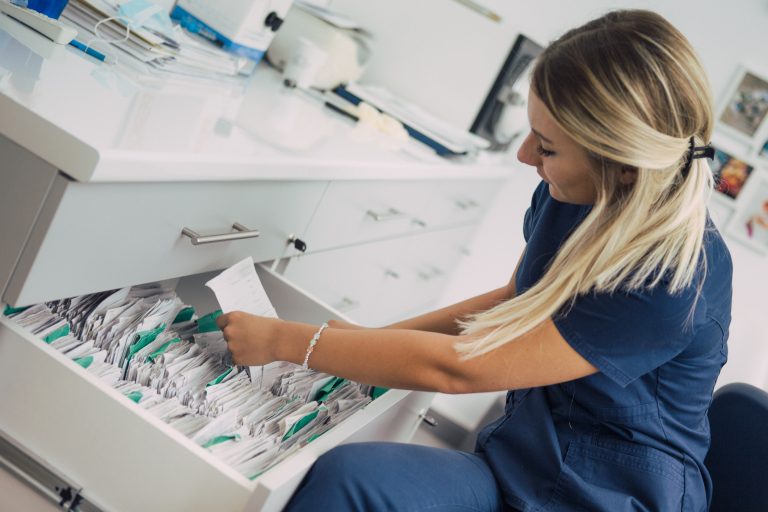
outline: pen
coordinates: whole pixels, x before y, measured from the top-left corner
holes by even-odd
[[[103,62],[109,63],[107,56],[96,50],[74,39],[68,43],[74,47],[95,58]]]
[[[359,117],[350,112],[345,109],[327,101],[323,103],[325,106],[338,113],[355,121],[359,121]]]

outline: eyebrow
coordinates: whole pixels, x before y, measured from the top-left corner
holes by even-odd
[[[552,140],[549,139],[542,134],[533,128],[531,129],[533,133],[544,141],[550,144],[554,144]]]

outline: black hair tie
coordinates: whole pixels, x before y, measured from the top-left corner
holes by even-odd
[[[684,167],[683,166],[682,174],[684,179],[688,177],[692,163],[694,159],[702,158],[713,159],[715,155],[715,149],[709,144],[702,146],[695,146],[695,141],[693,135],[689,142],[689,150]]]

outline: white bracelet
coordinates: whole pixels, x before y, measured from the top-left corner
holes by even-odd
[[[315,346],[319,340],[322,333],[325,329],[329,327],[328,323],[324,322],[319,329],[310,340],[302,366],[304,369],[308,369],[308,363],[310,356],[313,351]]]

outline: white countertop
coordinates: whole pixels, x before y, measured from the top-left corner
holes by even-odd
[[[443,159],[415,140],[397,148],[385,137],[325,108],[320,102],[299,91],[283,88],[278,73],[263,62],[251,78],[227,83],[138,71],[130,56],[122,55],[117,65],[104,64],[69,46],[57,45],[0,14],[0,134],[44,159],[76,180],[86,182],[142,181],[362,179],[430,179],[506,177],[510,164],[467,164]]]

